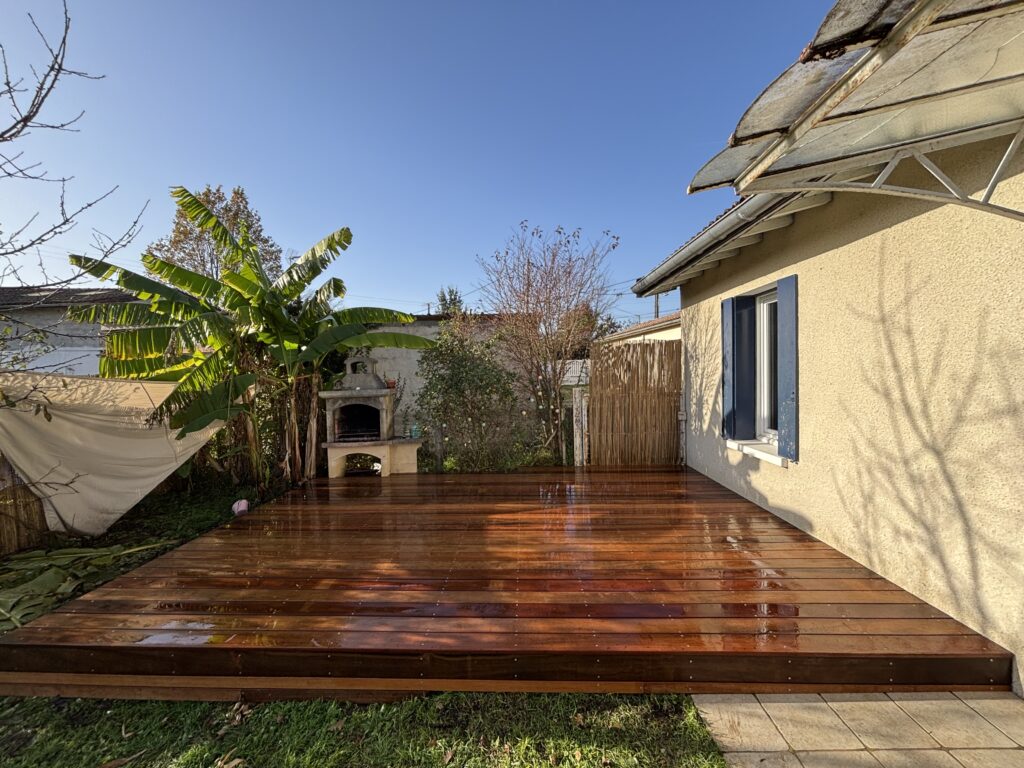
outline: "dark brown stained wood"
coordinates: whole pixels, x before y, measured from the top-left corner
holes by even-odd
[[[693,471],[666,469],[543,469],[505,475],[419,475],[325,481],[287,495],[128,573],[0,639],[0,694],[230,700],[396,695],[423,690],[644,691],[798,691],[1007,689],[1012,658],[1005,650],[840,553]]]

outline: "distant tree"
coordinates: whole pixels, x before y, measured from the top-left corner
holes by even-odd
[[[222,270],[237,270],[241,264],[232,261],[239,257],[217,246],[210,229],[197,224],[179,206],[176,210],[171,234],[151,244],[148,251],[162,260],[219,280]],[[228,197],[220,185],[213,187],[208,185],[195,196],[226,226],[234,238],[239,239],[244,228],[248,239],[255,247],[267,276],[273,279],[282,273],[282,248],[264,231],[260,216],[251,206],[244,188],[235,186]]]
[[[453,315],[461,313],[465,311],[464,301],[460,291],[456,286],[446,286],[439,290],[437,294],[437,307],[438,314],[445,315]]]
[[[607,231],[596,241],[584,240],[580,229],[569,231],[559,227],[549,234],[523,221],[503,249],[479,261],[486,279],[483,293],[488,310],[497,315],[499,332],[505,357],[517,368],[522,384],[537,407],[544,443],[565,462],[566,455],[563,427],[561,385],[569,360],[588,353],[590,344],[602,330],[602,319],[611,304],[605,261],[608,254],[618,246],[619,239]]]
[[[608,312],[597,314],[591,308],[591,319],[585,322],[592,322],[594,330],[592,336],[582,339],[580,346],[572,350],[570,355],[572,359],[590,358],[591,344],[622,329],[623,325]]]

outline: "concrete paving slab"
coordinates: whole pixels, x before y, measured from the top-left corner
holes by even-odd
[[[844,722],[867,747],[873,749],[919,749],[938,748],[939,744],[893,701],[883,694],[822,694],[824,698]]]
[[[951,693],[893,693],[889,696],[926,731],[944,747],[965,749],[1010,748],[1016,746],[1014,742],[965,703]]]
[[[876,750],[871,754],[886,768],[962,768],[961,764],[946,751],[938,750]]]
[[[724,753],[725,762],[729,768],[802,768],[800,762],[793,752],[737,752],[737,753]],[[958,764],[955,768],[961,768]]]
[[[692,697],[701,717],[707,725],[712,736],[723,752],[788,752],[788,745],[761,705],[752,694],[699,694]]]
[[[804,768],[879,768],[880,764],[870,752],[864,751],[816,751],[812,752],[798,752],[797,754]]]
[[[792,749],[799,751],[824,750],[859,750],[865,748],[861,742],[822,698],[815,694],[777,694],[756,696],[761,704]]]
[[[958,697],[1020,746],[1024,746],[1024,701],[1011,692],[957,692]]]
[[[969,750],[951,750],[951,754],[966,768],[1024,768],[1024,750],[1014,749],[971,749]]]

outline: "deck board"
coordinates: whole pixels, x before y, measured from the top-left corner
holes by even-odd
[[[422,475],[325,481],[286,496],[168,553],[0,639],[0,693],[229,699],[343,695],[358,690],[505,690],[726,691],[1006,689],[1010,682],[1010,653],[837,551],[691,470],[549,470],[502,475]]]

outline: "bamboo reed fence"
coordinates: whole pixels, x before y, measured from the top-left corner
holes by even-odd
[[[591,442],[590,454],[591,464],[610,466],[648,466],[677,464],[679,460],[679,414],[681,386],[681,342],[677,340],[657,340],[615,345],[599,343],[591,353],[589,430]]]
[[[42,502],[23,481],[4,456],[0,453],[0,556],[40,545],[45,541],[47,530]]]

